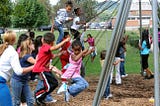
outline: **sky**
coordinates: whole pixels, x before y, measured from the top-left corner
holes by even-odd
[[[56,5],[59,0],[50,0],[50,1],[52,5]],[[144,1],[145,2],[149,2],[149,0],[140,0],[143,2]],[[95,0],[99,2],[105,1],[106,0]],[[134,2],[139,2],[139,0],[131,0]],[[112,1],[116,1],[118,0],[114,0]],[[160,1],[160,0],[157,0],[159,1]]]

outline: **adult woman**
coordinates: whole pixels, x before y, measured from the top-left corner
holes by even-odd
[[[6,83],[10,78],[12,73],[12,68],[13,70],[17,75],[22,75],[20,74],[26,73],[32,70],[33,66],[28,67],[26,68],[22,68],[19,61],[19,57],[17,52],[16,51],[13,46],[16,41],[16,33],[12,31],[8,31],[4,34],[3,38],[3,42],[4,40],[3,44],[0,45],[0,100],[1,100],[0,102],[0,106],[12,106],[12,102],[10,92],[8,87]]]

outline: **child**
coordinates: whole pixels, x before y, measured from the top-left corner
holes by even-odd
[[[17,75],[14,71],[11,79],[11,84],[13,100],[13,105],[15,106],[19,106],[21,102],[21,95],[22,95],[24,100],[27,100],[24,102],[26,102],[28,106],[33,106],[34,104],[34,98],[33,98],[31,90],[29,84],[28,84],[30,73],[28,73],[21,75]],[[31,54],[32,50],[34,50],[34,46],[32,40],[30,39],[28,39],[22,42],[21,43],[21,47],[20,45],[21,51],[19,55],[20,61],[21,66],[24,67],[28,67],[34,64],[35,63],[35,59],[33,58]]]
[[[108,99],[112,97],[112,94],[110,92],[110,75],[109,77],[105,91],[103,95],[104,98]],[[100,54],[100,60],[101,66],[102,68],[105,60],[106,53],[106,50],[102,50]]]
[[[87,40],[85,40],[86,43],[87,41],[90,47],[90,49],[94,48],[95,49],[95,43],[94,38],[90,35],[92,34],[88,34],[87,36]],[[96,50],[94,50],[95,51],[91,53],[91,62],[93,62],[95,57],[97,54]]]
[[[75,10],[74,8],[74,12],[76,16],[74,17],[72,26],[71,27],[71,32],[73,36],[77,31],[78,31],[81,26],[86,24],[86,22],[82,21],[80,21],[81,9],[80,8],[76,8]]]
[[[53,91],[58,85],[58,81],[57,80],[52,73],[50,69],[51,69],[49,65],[50,65],[50,60],[56,56],[57,55],[53,55],[52,52],[53,50],[57,50],[58,49],[64,44],[70,40],[70,38],[68,38],[60,43],[56,45],[54,45],[54,42],[55,38],[54,34],[50,33],[46,33],[46,35],[45,33],[42,40],[43,42],[43,44],[39,51],[37,56],[37,60],[34,66],[33,71],[34,72],[40,75],[38,76],[43,80],[43,84],[44,84],[43,88],[40,89],[35,92],[35,96],[36,102],[38,105],[42,104],[46,104],[42,101],[45,99],[46,95],[47,95]],[[62,74],[58,71],[55,71],[60,74]]]
[[[114,65],[116,69],[116,73],[115,80],[116,84],[118,85],[122,84],[122,81],[120,73],[120,65],[121,61],[124,61],[124,59],[121,59],[120,56],[120,47],[121,47],[119,43],[116,53],[115,58],[113,65]],[[113,71],[114,67],[112,67],[111,76],[111,81],[112,83]]]
[[[70,54],[68,50],[71,44],[69,40],[68,42],[64,43],[66,44],[62,46],[61,51],[64,52],[60,57],[60,59],[62,66],[62,70],[64,66],[69,63],[69,56]],[[63,40],[67,39],[70,35],[69,36],[69,32],[64,32],[64,36]]]
[[[35,49],[33,53],[32,51],[32,56],[33,54],[35,58],[36,57],[40,48],[42,45],[42,36],[40,35],[36,37],[34,41]],[[46,103],[51,102],[56,102],[57,100],[53,98],[51,94],[48,94],[45,99],[45,102],[48,102]],[[38,82],[37,87],[36,85],[36,90],[41,89],[39,88],[43,87],[43,81],[39,79]]]
[[[120,48],[120,58],[123,59],[124,59],[124,61],[121,61],[120,66],[120,71],[121,77],[127,77],[128,75],[127,73],[126,75],[125,69],[125,59],[126,53],[125,55],[126,51],[126,44],[128,37],[129,36],[122,37],[122,40],[120,42],[121,47]]]
[[[71,21],[74,19],[70,17],[68,17],[68,13],[71,12],[73,5],[71,1],[68,1],[64,4],[66,4],[66,7],[64,9],[60,9],[57,13],[57,17],[55,19],[54,26],[58,29],[59,33],[59,36],[57,40],[56,44],[60,43],[62,40],[64,35],[63,24],[67,21]]]
[[[142,33],[142,39],[139,45],[140,52],[142,61],[142,67],[144,70],[144,71],[147,75],[146,74],[145,78],[148,79],[154,78],[154,76],[151,70],[149,69],[148,60],[150,49],[149,37],[149,33],[148,30],[144,30]]]
[[[92,50],[88,50],[88,49],[82,51],[82,46],[80,41],[76,40],[74,41],[73,41],[72,45],[72,49],[73,53],[71,53],[69,60],[70,63],[67,69],[61,77],[62,78],[64,79],[68,79],[72,80],[72,84],[69,86],[64,88],[65,90],[65,101],[68,102],[70,97],[71,94],[74,98],[76,96],[90,85],[88,83],[82,76],[81,78],[80,71],[80,70],[82,62],[82,57],[86,56],[87,55],[92,52]]]
[[[3,44],[0,45],[0,106],[12,106],[12,100],[9,89],[6,83],[10,78],[12,73],[12,69],[11,71],[12,68],[14,72],[18,75],[24,74],[30,72],[32,70],[33,66],[28,67],[24,68],[22,68],[19,61],[19,57],[17,52],[16,51],[13,46],[15,44],[16,40],[16,33],[12,31],[6,31],[4,35],[3,36],[3,42],[4,40]]]
[[[21,46],[21,42],[25,41],[28,37],[29,36],[25,34],[21,34],[18,39],[16,49],[19,55],[21,51],[20,44]]]

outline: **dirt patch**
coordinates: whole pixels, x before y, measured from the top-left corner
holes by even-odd
[[[102,99],[100,105],[101,106],[153,106],[153,103],[149,102],[149,100],[152,96],[153,98],[154,88],[154,79],[145,80],[141,75],[137,75],[134,74],[130,75],[126,76],[128,77],[123,78],[123,84],[121,85],[115,85],[114,82],[111,86],[111,93],[113,94],[113,98],[108,99],[110,100]],[[48,103],[47,106],[92,106],[93,99],[95,94],[98,82],[99,77],[88,77],[86,78],[89,83],[89,88],[84,91],[77,96],[75,97],[71,97],[69,102],[67,104],[64,100],[64,95],[57,95],[56,92],[58,88],[52,93],[52,96],[58,101],[55,103]],[[36,84],[35,82],[33,83],[34,82],[30,83],[32,89],[34,89]]]

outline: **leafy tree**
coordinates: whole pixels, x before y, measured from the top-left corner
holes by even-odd
[[[36,0],[19,0],[16,4],[14,10],[13,19],[13,23],[14,27],[27,28],[35,28],[41,25],[47,24],[49,23],[49,19],[47,15],[47,12],[44,6],[45,5],[43,5],[39,2]]]
[[[95,17],[96,17],[97,11],[96,13],[95,7],[97,3],[95,0],[76,0],[77,5],[81,6],[84,13],[84,16],[86,16],[82,18],[85,18],[86,22],[88,22]]]
[[[11,25],[11,20],[12,6],[12,2],[11,4],[10,0],[0,0],[0,27],[5,27],[3,28],[8,27]]]
[[[97,2],[94,0],[71,0],[73,3],[74,8],[79,7],[81,8],[84,14],[83,14],[82,18],[88,22],[89,21],[93,18],[95,17],[96,12],[95,8],[94,8]],[[54,17],[56,13],[57,10],[58,12],[58,9],[66,7],[65,6],[65,4],[66,0],[61,0],[56,4],[58,5],[53,6],[54,12]]]

